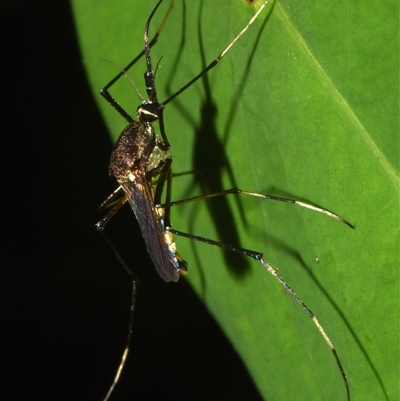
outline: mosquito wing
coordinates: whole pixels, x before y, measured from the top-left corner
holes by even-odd
[[[186,265],[180,256],[176,251],[176,246],[171,233],[164,229],[163,215],[164,215],[163,209],[156,209],[153,204],[153,198],[150,187],[146,183],[134,183],[136,184],[125,183],[121,185],[134,212],[145,240],[148,252],[161,278],[167,282],[172,281],[177,281],[180,274],[186,272]]]

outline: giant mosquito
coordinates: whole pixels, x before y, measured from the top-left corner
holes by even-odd
[[[214,193],[196,196],[172,202],[172,159],[169,154],[170,144],[166,134],[163,114],[165,106],[217,65],[226,54],[249,28],[270,1],[265,0],[246,25],[219,55],[197,75],[163,102],[158,102],[150,49],[157,40],[158,35],[171,9],[173,1],[154,39],[149,41],[149,26],[155,13],[163,0],[159,0],[146,22],[144,32],[144,50],[101,90],[101,95],[130,123],[122,132],[111,155],[109,167],[109,173],[118,181],[119,187],[101,204],[100,209],[113,206],[96,225],[97,229],[102,232],[107,223],[120,208],[128,201],[137,219],[147,246],[147,250],[161,278],[167,282],[176,281],[187,272],[187,264],[177,251],[173,235],[180,236],[212,245],[255,259],[270,273],[308,314],[332,352],[344,383],[348,400],[350,400],[350,390],[344,369],[334,346],[314,314],[270,264],[264,258],[262,253],[180,231],[172,228],[171,224],[170,213],[172,207],[191,202],[230,195],[244,195],[297,205],[326,215],[354,228],[352,224],[338,215],[327,210],[298,200],[247,191],[237,188],[233,188]],[[121,77],[127,76],[127,72],[144,54],[146,61],[146,70],[144,77],[148,99],[146,100],[138,93],[142,100],[137,109],[136,121],[121,107],[108,91]],[[132,330],[133,314],[138,280],[131,272],[133,279],[131,317],[127,344],[115,378],[104,400],[108,400],[118,381],[128,353]],[[153,124],[159,122],[160,135],[156,135]],[[115,251],[122,264],[128,269],[119,254]],[[161,199],[165,188],[165,200]]]

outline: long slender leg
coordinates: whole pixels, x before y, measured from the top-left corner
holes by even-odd
[[[163,145],[165,150],[169,150],[169,143],[165,133],[164,121],[163,116],[163,110],[166,105],[183,92],[187,89],[210,70],[216,66],[219,62],[225,55],[234,45],[253,23],[257,18],[258,16],[266,6],[270,0],[266,0],[260,7],[255,14],[248,23],[234,39],[230,43],[216,59],[215,59],[195,77],[186,84],[167,99],[163,102],[159,104],[159,110],[158,112],[160,124],[160,129],[161,135],[163,139],[164,144]],[[160,3],[158,3],[156,7],[157,8]],[[147,71],[144,78],[147,79],[146,77]]]
[[[154,194],[154,205],[158,205],[161,201],[161,198],[164,187],[166,181],[168,181],[169,171],[171,170],[172,158],[167,158],[160,171],[156,187]],[[168,198],[166,198],[167,200],[168,202]]]
[[[133,330],[134,311],[135,307],[137,291],[137,287],[138,281],[132,280],[132,291],[131,302],[130,319],[129,324],[127,341],[121,359],[120,364],[118,367],[117,372],[111,385],[103,401],[107,401],[111,395],[114,389],[118,382],[126,361],[130,347]]]
[[[118,198],[118,200],[121,196],[120,193],[122,190],[122,196],[124,195],[123,190],[121,186],[120,186],[114,190],[100,205],[97,209],[97,211],[101,211],[104,209],[105,209]]]
[[[172,159],[168,158],[165,162],[160,173],[159,177],[155,191],[154,198],[154,204],[156,208],[160,204],[161,200],[162,193],[164,189],[166,183],[166,203],[164,217],[164,227],[162,228],[170,227],[171,223],[170,222],[170,208],[169,203],[171,199],[172,191],[172,182],[173,174],[171,168],[172,163]]]
[[[263,254],[259,252],[246,249],[223,243],[206,238],[190,234],[167,227],[165,228],[175,235],[176,235],[188,238],[192,240],[203,242],[209,245],[214,245],[224,249],[230,251],[251,257],[260,263],[284,288],[306,312],[310,317],[328,346],[331,349],[345,385],[348,401],[350,401],[350,391],[346,375],[341,362],[332,342],[319,322],[314,314],[296,293],[277,272],[277,270],[270,265],[263,257]]]
[[[101,94],[130,124],[135,120],[125,111],[109,93],[108,89],[126,73],[143,55],[146,55],[147,70],[145,76],[146,89],[148,94],[150,103],[157,102],[156,90],[154,82],[154,77],[151,64],[150,49],[156,42],[159,35],[174,4],[174,0],[171,1],[170,6],[155,36],[149,43],[148,38],[148,32],[149,24],[158,7],[163,0],[160,0],[150,16],[146,24],[144,36],[145,47],[143,51],[114,78],[101,90]],[[103,237],[112,249],[120,262],[132,277],[132,286],[131,305],[129,326],[126,344],[114,379],[103,401],[108,401],[113,391],[119,380],[120,376],[125,364],[130,347],[133,329],[134,312],[136,299],[138,280],[134,273],[130,270],[127,264],[111,242],[103,232],[106,224],[125,203],[128,198],[124,195],[108,213],[96,224],[96,228],[100,231]],[[168,159],[165,164],[161,169],[159,182],[157,184],[158,191],[156,190],[157,197],[161,197],[162,189],[167,176],[170,177],[170,167],[172,160]],[[100,205],[99,209],[104,209],[118,197],[121,189],[121,185]],[[166,145],[163,144],[164,148],[169,148],[169,144],[165,135],[162,114],[161,110],[161,118],[162,136]]]
[[[160,207],[164,207],[168,206],[170,207],[179,205],[195,201],[216,197],[230,195],[246,195],[265,199],[293,204],[318,212],[324,214],[341,222],[347,225],[351,228],[355,228],[356,227],[342,217],[332,212],[327,210],[298,200],[270,195],[268,194],[264,194],[242,190],[238,188],[233,188],[225,190],[219,192],[210,194],[197,196],[177,201],[171,202],[167,204],[157,205]]]
[[[139,282],[139,280],[133,272],[112,243],[103,231],[99,229],[104,239],[108,244],[114,252],[122,266],[125,268],[132,278],[132,289],[131,298],[130,317],[129,322],[128,333],[126,343],[121,359],[120,363],[113,381],[103,401],[108,401],[114,389],[118,382],[126,361],[130,347],[133,330],[134,313]]]
[[[97,229],[101,232],[105,229],[104,228],[108,222],[118,211],[126,202],[128,198],[124,195],[110,211],[95,225]],[[112,193],[100,207],[101,207],[109,201],[116,193],[116,191]]]
[[[168,202],[170,202],[172,194],[172,180],[173,176],[171,168],[168,171],[167,181],[166,200]],[[170,227],[171,224],[170,219],[170,212],[171,208],[169,206],[165,208],[164,225],[166,227]]]
[[[195,77],[180,89],[159,105],[163,107],[170,102],[188,88],[209,71],[216,66],[219,62],[234,45],[253,23],[269,2],[271,0],[266,0],[260,7],[248,23],[220,54],[216,59],[215,59],[204,69]]]

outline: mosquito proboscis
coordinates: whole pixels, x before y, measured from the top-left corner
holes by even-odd
[[[172,159],[169,154],[170,144],[166,135],[163,112],[166,105],[187,89],[219,63],[219,62],[248,29],[271,0],[264,1],[247,24],[218,56],[197,75],[163,102],[158,102],[150,49],[155,42],[173,5],[173,0],[153,40],[149,41],[149,27],[153,17],[163,0],[159,0],[145,24],[144,37],[144,50],[101,90],[101,95],[130,123],[122,132],[111,155],[109,171],[120,185],[101,205],[102,209],[113,203],[112,207],[96,225],[99,231],[103,231],[106,224],[125,203],[129,203],[137,219],[147,246],[148,252],[158,273],[165,282],[178,281],[179,277],[187,273],[187,264],[177,250],[173,235],[180,236],[212,245],[253,258],[261,264],[284,288],[308,314],[333,354],[344,383],[348,400],[350,400],[350,390],[344,369],[334,346],[314,314],[296,293],[264,258],[262,253],[176,230],[172,228],[170,212],[172,207],[209,198],[231,195],[243,195],[292,204],[324,214],[353,228],[352,224],[340,216],[327,210],[298,200],[247,191],[237,188],[233,188],[209,194],[201,195],[172,202]],[[146,61],[146,70],[144,77],[148,99],[141,102],[137,109],[136,121],[121,107],[108,91],[110,87],[130,69],[144,54]],[[117,373],[105,399],[108,400],[117,383],[127,357],[132,330],[133,314],[138,280],[131,272],[133,279],[132,304],[128,340]],[[159,136],[152,124],[159,121]],[[127,267],[115,248],[111,245],[123,265]]]

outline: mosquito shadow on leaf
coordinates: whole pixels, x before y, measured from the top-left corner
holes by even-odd
[[[217,130],[216,125],[218,109],[214,100],[208,74],[201,77],[205,96],[201,109],[201,124],[196,130],[193,151],[193,170],[201,172],[196,181],[203,194],[218,192],[226,187],[221,180],[224,172],[229,176],[229,187],[236,187],[245,188],[247,183],[237,183],[229,158],[226,152],[226,145],[229,139],[232,124],[236,114],[238,105],[250,74],[249,73],[259,41],[268,19],[267,17],[258,33],[247,62],[244,75],[239,79],[240,83],[232,99],[227,121],[222,136]],[[228,201],[227,197],[220,197],[207,201],[207,207],[217,232],[218,238],[221,242],[242,246],[236,224],[241,224],[245,227],[249,227],[244,209],[239,196],[235,196],[234,200],[240,216],[241,222],[236,221]],[[224,252],[224,256],[227,266],[234,276],[240,278],[248,272],[251,266],[247,257],[229,252]],[[198,26],[198,37],[202,67],[205,68],[206,63],[202,33],[202,4],[199,11]]]
[[[208,79],[208,73],[201,78],[205,95],[201,109],[201,123],[198,127],[188,111],[176,98],[174,105],[195,129],[195,139],[193,147],[192,170],[196,172],[193,184],[188,188],[188,196],[196,190],[201,194],[206,194],[221,191],[224,187],[222,180],[222,173],[226,171],[233,186],[237,186],[231,166],[223,144],[220,140],[216,127],[216,120],[218,109],[212,97],[212,91]],[[225,196],[205,201],[210,215],[217,232],[219,241],[240,246],[240,239],[231,207]],[[226,264],[235,276],[240,277],[250,269],[250,263],[245,256],[224,251],[224,256]],[[186,16],[186,9],[185,2],[183,2],[182,21],[182,29],[180,49],[174,62],[175,70],[179,64],[185,44]],[[198,32],[200,52],[203,69],[206,65],[203,42],[201,34],[201,23],[202,3],[200,6],[198,24]],[[204,276],[196,245],[194,242],[192,246],[204,287]],[[196,234],[196,223],[194,218],[190,223],[189,232]],[[167,94],[174,93],[168,84],[167,89]],[[172,82],[170,78],[166,82]],[[199,207],[193,204],[193,208]]]
[[[216,193],[227,187],[222,183],[222,176],[225,172],[229,179],[229,187],[246,187],[246,183],[237,183],[234,174],[229,158],[226,152],[226,146],[232,122],[228,121],[225,125],[224,134],[219,133],[216,126],[218,108],[212,94],[212,87],[207,73],[201,79],[204,91],[204,98],[201,108],[200,126],[195,122],[186,108],[177,99],[174,104],[185,118],[191,123],[195,131],[195,138],[193,147],[192,170],[197,172],[193,183],[188,190],[188,195],[193,194],[196,188],[200,188],[200,194]],[[241,203],[240,197],[236,196],[234,200],[242,222],[235,221],[231,204],[225,196],[205,201],[207,209],[217,233],[218,240],[225,243],[241,246],[240,236],[237,228],[237,224],[248,226],[244,209]],[[234,277],[240,278],[250,271],[251,265],[247,257],[235,253],[223,251],[226,265]],[[238,100],[237,96],[241,96],[249,74],[245,73],[240,81],[241,82],[231,103],[229,119],[233,118],[237,109]],[[205,68],[206,62],[202,32],[202,2],[199,9],[198,26],[198,37],[202,67]],[[179,64],[185,44],[186,14],[185,2],[183,2],[182,29],[180,49],[174,62],[175,68]],[[250,67],[259,39],[253,44],[253,50],[247,64],[248,69]],[[196,223],[194,219],[190,222],[189,232],[196,234]],[[197,244],[191,243],[198,263],[201,259],[197,253]],[[198,264],[199,270],[203,280],[202,267]],[[264,23],[258,35],[259,38],[266,23]],[[167,93],[172,93],[172,89],[167,85]],[[170,79],[166,79],[169,84],[172,79],[172,75]],[[193,205],[194,210],[199,206]],[[191,214],[195,216],[196,212]]]

